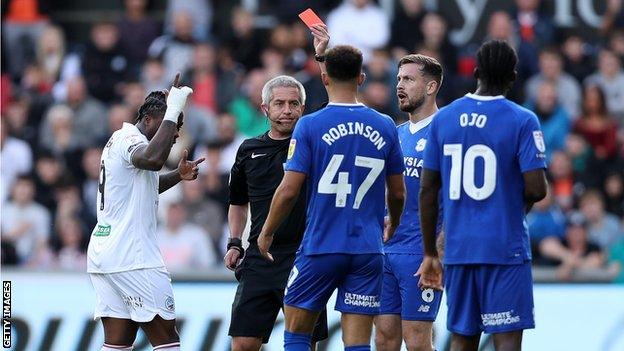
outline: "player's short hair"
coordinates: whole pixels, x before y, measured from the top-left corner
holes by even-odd
[[[515,79],[515,69],[518,59],[515,51],[507,42],[500,40],[490,40],[483,44],[477,52],[477,66],[479,73],[479,79],[485,82],[487,85],[502,88],[507,88],[510,83]]]
[[[136,122],[141,121],[144,117],[148,115],[153,116],[157,114],[164,115],[167,107],[166,102],[166,94],[162,91],[153,91],[146,97],[144,103],[140,107],[136,118]]]
[[[306,94],[305,89],[301,83],[293,77],[285,75],[281,75],[271,79],[263,86],[262,91],[262,104],[268,105],[273,98],[273,89],[277,87],[293,87],[298,89],[299,95],[299,102],[303,105],[305,105],[306,98]]]
[[[346,45],[338,45],[328,50],[325,54],[325,61],[327,72],[330,78],[340,81],[348,81],[355,80],[361,74],[363,59],[362,51],[352,46]]]
[[[410,54],[401,58],[398,64],[398,68],[402,68],[400,67],[407,64],[415,64],[423,66],[420,70],[423,74],[432,78],[438,83],[438,88],[441,84],[443,79],[443,70],[442,66],[438,60],[432,57],[420,54]]]

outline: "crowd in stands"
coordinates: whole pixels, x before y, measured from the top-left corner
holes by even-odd
[[[504,39],[514,46],[519,56],[518,79],[508,97],[536,113],[542,125],[548,160],[549,196],[534,207],[527,217],[535,264],[557,267],[557,277],[566,281],[576,269],[616,269],[624,265],[624,5],[622,0],[609,1],[600,27],[592,34],[600,40],[588,40],[585,33],[557,28],[539,0],[515,0],[514,11],[495,11],[487,19],[486,36],[465,45],[452,44],[448,19],[427,7],[428,0],[397,0],[391,12],[372,0],[280,1],[261,2],[255,11],[235,1],[187,0],[169,1],[162,17],[148,11],[148,0],[119,1],[120,17],[92,23],[88,42],[68,42],[66,33],[43,0],[11,0],[3,3],[2,24],[1,126],[0,146],[1,168],[0,185],[2,264],[45,269],[86,270],[85,248],[96,221],[96,203],[102,148],[111,134],[125,123],[131,123],[148,92],[168,88],[176,72],[182,72],[182,82],[195,90],[185,113],[184,129],[169,158],[168,167],[174,167],[185,148],[194,158],[205,157],[198,181],[182,183],[160,196],[158,242],[170,271],[221,269],[227,235],[228,175],[241,141],[268,131],[268,124],[261,110],[261,88],[270,77],[288,73],[302,82],[307,92],[306,113],[318,109],[327,98],[313,54],[312,37],[305,26],[298,22],[297,13],[310,5],[325,19],[332,37],[329,45],[352,44],[363,51],[367,78],[360,90],[361,101],[403,123],[408,116],[398,110],[395,89],[398,58],[413,51],[438,58],[445,70],[439,101],[440,107],[474,89],[474,53],[483,39]],[[624,268],[616,279],[624,283]]]

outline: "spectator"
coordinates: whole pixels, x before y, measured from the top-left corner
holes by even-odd
[[[535,101],[527,103],[526,107],[533,111],[538,116],[542,130],[546,147],[546,152],[547,160],[550,160],[553,151],[563,150],[565,146],[565,141],[570,129],[570,117],[563,107],[557,102],[557,89],[555,84],[549,81],[542,81],[538,88]]]
[[[164,227],[159,228],[157,236],[160,249],[167,269],[172,272],[188,270],[204,269],[209,267],[215,265],[216,261],[215,251],[208,239],[207,234],[198,226],[190,223],[186,221],[186,212],[184,207],[181,203],[174,202],[169,205],[166,218],[166,222]]]
[[[91,41],[87,47],[82,64],[82,70],[90,95],[102,102],[109,103],[118,97],[121,91],[122,82],[128,77],[128,59],[125,54],[121,49],[119,42],[119,34],[118,29],[113,23],[105,22],[100,22],[93,25],[91,32]]]
[[[171,81],[166,75],[165,68],[161,60],[157,58],[148,58],[143,65],[142,69],[141,80],[141,84],[144,86],[146,91],[155,91],[160,90],[169,89]]]
[[[167,32],[171,33],[176,31],[176,17],[178,13],[185,12],[191,16],[191,31],[192,35],[195,39],[203,41],[209,39],[209,30],[211,29],[212,21],[212,15],[213,11],[211,5],[212,1],[198,0],[176,0],[167,2],[166,19],[165,27]]]
[[[390,34],[389,21],[385,12],[375,4],[368,0],[344,0],[341,5],[329,13],[327,20],[327,24],[331,37],[330,42],[332,46],[343,44],[353,45],[362,51],[365,64],[369,61],[373,49],[381,48],[385,47],[390,38]]]
[[[255,28],[255,20],[253,14],[241,7],[237,7],[232,11],[231,24],[233,33],[227,41],[227,47],[233,54],[233,59],[243,65],[245,70],[249,71],[261,67],[260,56],[263,46],[263,39],[260,33]]]
[[[620,28],[624,27],[624,9],[622,0],[607,0],[606,10],[602,18],[602,22],[600,26],[600,32],[602,35],[606,35],[611,32],[612,29],[616,28]]]
[[[50,25],[45,28],[38,41],[37,50],[37,64],[40,68],[47,82],[53,84],[52,93],[56,101],[61,101],[65,100],[67,95],[66,84],[69,79],[80,76],[81,71],[79,55],[73,54],[66,54],[66,48],[64,34],[61,27]]]
[[[53,191],[56,185],[65,182],[71,182],[71,177],[65,167],[61,164],[60,159],[55,157],[52,153],[46,150],[43,150],[37,153],[37,160],[35,164],[35,169],[36,197],[36,201],[46,207],[47,210],[51,213],[55,213],[56,209],[56,202]]]
[[[384,89],[377,89],[379,94],[376,106],[380,107],[384,112],[391,116],[398,116],[403,114],[398,108],[395,102],[396,98],[396,88],[395,90],[397,70],[395,64],[391,60],[388,51],[379,49],[373,51],[372,56],[364,71],[366,75],[366,79],[362,88],[364,94],[368,89],[368,85],[372,84],[376,85],[379,84],[384,86]],[[385,97],[381,92],[385,92]]]
[[[74,271],[83,273],[86,269],[87,263],[87,259],[84,247],[84,238],[87,237],[79,220],[70,216],[58,218],[55,226],[57,235],[60,242],[60,247],[56,256],[55,267],[64,270]]]
[[[364,104],[382,113],[392,116],[398,124],[406,121],[406,114],[393,113],[393,108],[396,103],[390,99],[390,90],[384,81],[375,80],[368,83],[362,90],[361,97]]]
[[[188,11],[180,11],[173,14],[173,30],[171,34],[164,35],[155,39],[150,46],[148,51],[148,55],[153,58],[160,58],[165,65],[165,77],[174,77],[177,72],[184,72],[192,66],[193,52],[193,48],[196,40],[193,32],[194,28],[193,17]]]
[[[615,215],[605,212],[605,205],[603,197],[601,193],[595,190],[588,190],[582,196],[579,202],[580,211],[584,215],[588,222],[588,240],[600,246],[602,251],[608,253],[618,240],[624,237],[618,218]]]
[[[605,256],[598,246],[587,241],[587,221],[580,213],[574,213],[568,219],[567,227],[564,240],[558,242],[553,240],[545,241],[540,247],[541,254],[545,257],[550,259],[558,266],[557,271],[557,275],[559,279],[564,281],[570,279],[575,270],[580,269],[596,269],[602,267],[605,262]]]
[[[218,118],[218,125],[217,134],[219,138],[214,142],[206,145],[206,147],[200,147],[196,152],[195,159],[202,157],[207,157],[207,161],[199,165],[200,174],[213,170],[220,175],[229,175],[232,166],[233,166],[238,148],[245,138],[244,136],[239,133],[236,127],[236,121],[231,114],[221,114]],[[212,151],[212,157],[209,156],[210,151]],[[211,158],[213,162],[209,162]]]
[[[74,124],[74,113],[67,105],[54,105],[49,109],[39,134],[41,135],[40,146],[60,156],[67,152],[68,153],[75,151],[79,148],[78,142],[75,137],[81,131],[75,131]]]
[[[78,146],[82,148],[89,146],[94,142],[103,137],[106,133],[106,109],[104,105],[89,95],[88,94],[85,82],[82,78],[75,78],[67,81],[67,97],[66,104],[72,109],[73,113],[74,137]],[[44,128],[48,128],[44,122]]]
[[[570,75],[563,71],[563,61],[559,52],[553,48],[548,48],[539,53],[539,64],[540,72],[532,77],[526,82],[525,89],[525,95],[529,101],[535,101],[536,99],[539,85],[544,81],[548,81],[552,83],[556,86],[558,100],[569,115],[574,119],[578,118],[581,101],[581,85]]]
[[[247,76],[245,82],[242,87],[243,95],[233,100],[228,111],[236,118],[236,127],[241,134],[248,137],[254,137],[267,131],[269,128],[265,115],[261,108],[262,100],[262,89],[269,77],[263,70],[256,69],[250,72]]]
[[[606,211],[614,214],[621,218],[624,218],[624,175],[620,172],[616,171],[612,171],[606,178],[604,182],[605,202],[606,207]],[[620,166],[620,170],[622,169]]]
[[[109,107],[108,114],[107,132],[105,137],[100,139],[97,145],[104,145],[108,140],[113,133],[118,130],[122,128],[123,123],[134,123],[134,119],[135,117],[130,109],[126,105],[122,104],[115,104]]]
[[[603,91],[599,86],[585,86],[583,93],[583,110],[582,117],[577,120],[574,125],[574,130],[583,136],[593,148],[597,158],[604,161],[611,160],[616,156],[617,150],[617,123],[609,115],[605,101],[605,96]]]
[[[9,0],[7,8],[5,13],[5,2],[3,2],[2,27],[2,41],[6,43],[6,48],[10,48],[11,54],[6,56],[8,63],[8,69],[11,75],[15,79],[20,77],[27,64],[35,61],[35,44],[46,26],[49,19],[47,14],[49,6],[47,1],[37,0]]]
[[[614,52],[608,49],[604,49],[600,51],[598,58],[598,71],[587,78],[584,83],[586,85],[597,85],[601,87],[606,96],[606,102],[609,112],[617,116],[624,123],[624,72],[621,66],[621,62]]]
[[[71,217],[79,220],[83,232],[87,235],[97,224],[97,217],[92,215],[92,211],[87,208],[95,207],[95,203],[92,203],[87,206],[83,203],[80,188],[76,183],[63,183],[61,182],[54,187],[53,192],[56,203],[56,210],[53,214],[56,220],[65,217]],[[54,237],[54,243],[58,245],[58,237]],[[85,236],[85,244],[89,236]]]
[[[515,0],[515,19],[514,23],[520,40],[533,44],[538,48],[541,48],[552,43],[554,39],[554,25],[548,16],[546,16],[540,12],[540,0]]]
[[[147,58],[149,46],[160,34],[160,29],[158,23],[146,13],[147,0],[124,0],[125,12],[123,17],[117,24],[120,37],[119,41],[120,49],[128,58],[130,70],[135,77],[138,76],[138,72],[142,64]]]
[[[536,47],[532,44],[528,42],[520,40],[515,33],[511,18],[507,12],[503,11],[496,11],[490,15],[490,19],[487,28],[487,34],[483,41],[491,39],[499,40],[503,40],[509,43],[516,51],[518,58],[517,68],[518,76],[513,87],[508,96],[515,101],[523,101],[523,93],[521,88],[529,78],[538,72],[538,52]]]
[[[203,186],[205,179],[201,178],[196,181],[182,183],[183,203],[187,213],[189,222],[201,227],[209,236],[214,247],[220,247],[221,234],[224,223],[225,225],[224,214],[222,211],[221,205],[207,198]],[[220,257],[223,253],[216,254]]]
[[[573,173],[578,180],[578,182],[584,185],[584,187],[596,187],[600,186],[603,178],[603,173],[602,166],[595,156],[593,149],[581,135],[572,131],[566,139],[566,153],[571,160]]]
[[[213,113],[226,110],[229,103],[233,100],[236,90],[237,74],[231,70],[225,70],[218,66],[217,55],[214,45],[203,43],[195,46],[194,51],[192,68],[184,75],[184,81],[188,81],[194,90],[192,97],[192,101],[194,105],[208,109]]]
[[[548,170],[552,183],[553,196],[558,206],[562,208],[565,211],[572,208],[574,199],[575,191],[574,187],[575,183],[574,175],[572,170],[571,161],[568,155],[560,151],[555,151],[552,154]]]
[[[584,42],[580,35],[569,35],[562,45],[562,49],[564,64],[564,70],[576,79],[577,82],[582,82],[595,71],[595,66],[593,60],[587,49],[588,44]]]
[[[421,24],[424,18],[427,13],[423,5],[423,0],[401,0],[395,3],[395,14],[391,26],[391,32],[390,45],[394,59],[398,61],[402,57],[414,51],[418,43],[423,40],[421,31],[414,31],[413,28],[421,28]],[[405,35],[405,33],[410,33],[410,35]]]
[[[0,204],[4,205],[9,195],[9,191],[20,174],[27,174],[32,170],[33,160],[32,152],[30,146],[25,142],[19,139],[13,137],[9,134],[10,128],[6,119],[2,117],[0,132],[0,160],[1,164],[0,173]]]
[[[3,209],[2,224],[2,239],[7,241],[13,244],[15,248],[21,263],[27,264],[37,259],[37,256],[44,252],[47,248],[47,242],[49,238],[50,219],[50,215],[44,207],[34,201],[35,189],[35,185],[32,178],[25,176],[19,176],[12,190],[12,198]]]
[[[123,103],[128,107],[131,112],[133,116],[136,116],[140,107],[143,103],[147,94],[144,86],[140,83],[136,81],[130,81],[125,84],[123,96]],[[170,78],[173,79],[174,75]],[[134,121],[134,117],[132,120]]]
[[[550,245],[545,243],[550,240],[560,242],[564,237],[566,220],[565,216],[559,207],[553,202],[552,193],[552,189],[548,190],[546,198],[534,204],[532,211],[526,217],[530,235],[532,256],[534,264],[539,265],[548,263],[541,255],[539,248],[542,245]]]
[[[620,62],[624,62],[624,28],[622,29],[614,30],[609,37],[608,46],[618,57],[620,60]]]

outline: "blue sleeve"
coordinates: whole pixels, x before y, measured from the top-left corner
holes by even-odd
[[[393,175],[402,174],[405,169],[402,151],[399,140],[397,129],[393,124],[392,127],[392,145],[387,160],[386,175]]]
[[[285,170],[288,171],[293,171],[309,175],[311,167],[311,140],[307,131],[305,119],[300,119],[296,125],[290,142]]]
[[[424,152],[424,157],[423,168],[440,171],[440,162],[439,155],[440,151],[437,136],[437,123],[436,122],[438,118],[434,117],[430,124],[429,135],[426,144]]]
[[[535,169],[546,168],[545,159],[545,154],[546,148],[544,139],[537,117],[531,113],[524,121],[520,131],[517,155],[521,171],[524,173]]]

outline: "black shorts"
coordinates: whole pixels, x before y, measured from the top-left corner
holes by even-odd
[[[283,306],[284,291],[295,257],[295,253],[290,253],[281,254],[276,251],[272,253],[274,259],[273,263],[266,261],[260,254],[256,246],[250,248],[246,251],[245,258],[237,269],[236,275],[239,283],[234,301],[232,306],[231,321],[228,335],[234,337],[238,336],[245,337],[261,337],[264,343],[268,342],[279,311]],[[328,338],[327,317],[326,310],[323,310],[317,321],[312,337],[313,343]]]

